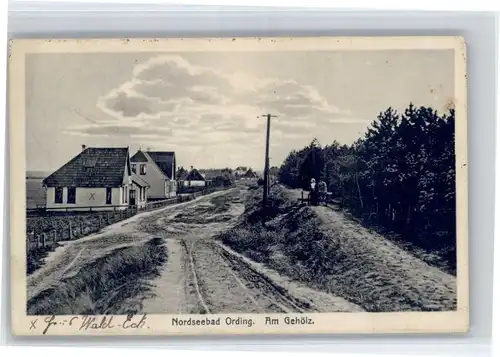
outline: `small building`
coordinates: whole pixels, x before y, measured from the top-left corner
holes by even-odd
[[[82,151],[60,168],[43,180],[42,184],[46,190],[46,210],[62,210],[81,211],[126,209],[131,204],[130,197],[133,184],[128,148],[99,148],[82,146]]]
[[[242,178],[248,170],[249,168],[245,166],[238,166],[234,171],[234,176],[236,180],[238,180]]]
[[[188,174],[186,176],[183,181],[183,187],[204,187],[206,186],[206,182],[205,178],[197,169],[193,168],[192,168]]]
[[[227,186],[231,185],[235,180],[235,176],[231,169],[211,169],[199,170],[200,174],[205,178],[206,184],[208,186],[214,186],[218,187]]]
[[[148,193],[148,200],[161,200],[177,196],[177,186],[175,174],[176,163],[175,152],[145,151],[140,150],[130,159],[132,172],[144,180],[149,184]]]
[[[258,175],[252,169],[248,169],[246,173],[242,175],[242,177],[241,178],[245,180],[253,180],[258,179]]]

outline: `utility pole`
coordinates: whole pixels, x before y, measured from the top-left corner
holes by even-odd
[[[269,190],[269,150],[270,134],[270,130],[271,118],[276,118],[277,116],[269,114],[265,114],[260,117],[266,117],[267,119],[266,143],[265,160],[264,173],[263,196],[263,208],[267,207],[268,198]]]

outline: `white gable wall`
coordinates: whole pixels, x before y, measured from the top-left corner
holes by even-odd
[[[136,175],[145,180],[150,186],[148,190],[148,198],[159,199],[166,198],[165,185],[166,177],[153,162],[147,161],[149,162],[131,162],[136,165]],[[140,165],[145,163],[146,167],[146,174],[141,176],[140,171]]]

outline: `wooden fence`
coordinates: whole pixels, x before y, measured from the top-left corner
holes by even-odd
[[[30,251],[47,248],[51,248],[57,246],[57,242],[77,239],[98,232],[101,228],[131,217],[137,213],[138,209],[134,207],[130,207],[124,210],[108,211],[103,211],[99,212],[99,215],[88,217],[88,219],[77,222],[73,222],[69,219],[66,227],[61,227],[57,229],[47,230],[40,232],[35,231],[27,232],[27,251]]]
[[[73,240],[99,232],[102,228],[131,217],[140,212],[150,211],[174,204],[190,201],[200,196],[225,189],[223,188],[209,188],[190,194],[179,195],[176,197],[164,200],[146,203],[145,207],[139,208],[131,206],[126,209],[120,209],[105,211],[92,211],[97,214],[79,222],[72,222],[69,218],[67,226],[56,229],[40,231],[33,231],[27,232],[27,237],[26,241],[27,247],[27,252],[48,248],[49,249],[56,247],[58,241],[64,241]],[[47,216],[51,213],[46,212]]]

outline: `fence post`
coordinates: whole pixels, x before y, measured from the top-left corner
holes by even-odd
[[[80,235],[83,235],[84,233],[84,228],[83,221],[80,221]]]
[[[69,239],[72,240],[73,238],[72,225],[70,220],[69,225]]]
[[[46,233],[42,233],[41,239],[42,237],[41,245],[43,249],[45,247],[46,237]]]

